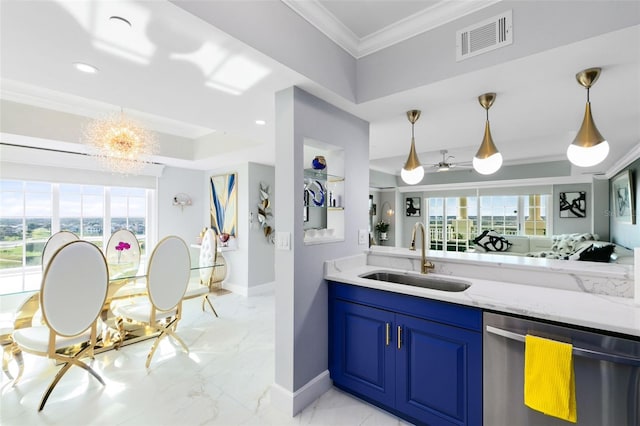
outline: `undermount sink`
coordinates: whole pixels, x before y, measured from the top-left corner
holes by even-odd
[[[361,278],[407,285],[449,292],[461,292],[469,288],[471,284],[465,281],[440,278],[424,275],[425,276],[387,271],[376,271],[360,275]]]

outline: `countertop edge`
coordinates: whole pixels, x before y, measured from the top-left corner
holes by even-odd
[[[620,333],[638,338],[640,334],[640,305],[635,304],[634,299],[543,287],[467,278],[456,279],[471,282],[471,287],[463,292],[447,292],[361,278],[360,275],[379,270],[388,270],[405,274],[418,274],[404,270],[368,265],[357,265],[339,272],[325,267],[325,280],[332,281],[447,302],[538,319],[546,320],[608,332]],[[430,274],[435,277],[446,278],[455,278],[450,276],[435,274]]]

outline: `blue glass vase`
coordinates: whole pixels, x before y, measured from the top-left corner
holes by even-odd
[[[326,161],[324,157],[325,156],[316,156],[312,161],[312,165],[313,169],[318,170],[322,170],[326,168]]]

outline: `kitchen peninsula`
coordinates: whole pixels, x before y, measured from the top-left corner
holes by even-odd
[[[485,256],[481,254],[435,251],[427,251],[427,258],[436,264],[433,276],[455,277],[469,281],[472,286],[463,292],[447,292],[365,279],[359,276],[376,270],[393,270],[403,273],[419,273],[420,255],[405,248],[373,247],[364,254],[325,262],[325,280],[332,281],[453,303],[532,317],[640,337],[640,306],[633,302],[633,265],[602,264],[595,262],[572,262],[557,260],[507,256]]]
[[[640,308],[632,296],[634,291],[633,268],[629,265],[610,265],[601,263],[435,251],[429,251],[426,258],[435,266],[434,273],[419,274],[423,256],[407,249],[374,247],[363,254],[325,262],[325,275],[329,290],[329,372],[334,385],[407,420],[421,424],[464,425],[497,424],[553,424],[549,417],[523,405],[524,354],[526,335],[532,335],[571,344],[579,410],[587,424],[635,424],[636,404],[618,396],[630,392],[628,400],[634,401],[635,378],[640,365]],[[389,283],[388,279],[415,285]]]

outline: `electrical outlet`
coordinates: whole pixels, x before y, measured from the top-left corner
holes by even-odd
[[[360,229],[358,232],[358,244],[361,245],[367,245],[368,243],[369,238],[369,234],[367,230],[365,229]]]

